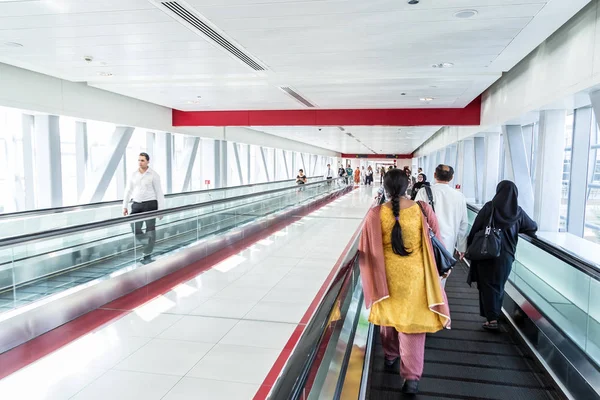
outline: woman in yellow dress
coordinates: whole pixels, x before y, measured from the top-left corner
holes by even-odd
[[[366,218],[359,247],[359,261],[366,305],[370,310],[369,322],[379,326],[386,359],[386,366],[391,367],[400,356],[400,374],[404,378],[403,393],[416,394],[423,370],[426,333],[436,332],[450,325],[450,315],[445,294],[441,286],[428,233],[428,223],[435,234],[439,235],[436,217],[429,205],[422,202],[423,212],[418,204],[405,198],[409,178],[402,170],[394,169],[385,174],[384,185],[389,201],[383,205],[372,208]]]

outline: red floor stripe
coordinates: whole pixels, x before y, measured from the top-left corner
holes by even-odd
[[[252,400],[265,400],[268,396],[272,388],[277,380],[300,338],[306,325],[310,321],[333,279],[334,279],[344,260],[345,256],[349,251],[355,239],[360,233],[362,229],[363,223],[361,223],[346,246],[344,250],[321,287],[319,291],[308,308],[296,330],[295,330],[269,372],[258,391]]]
[[[72,321],[0,355],[0,379],[1,379],[36,361],[42,357],[66,345],[87,333],[104,325],[128,313],[127,311],[107,310],[97,309],[86,314]]]
[[[166,293],[174,287],[210,269],[220,262],[280,230],[301,218],[350,192],[346,192],[326,200],[314,207],[308,206],[295,216],[258,232],[241,241],[214,253],[197,262],[192,264],[132,292],[120,298],[33,339],[4,353],[0,354],[0,380],[5,377],[55,351],[86,334],[127,314],[128,312],[161,295]]]

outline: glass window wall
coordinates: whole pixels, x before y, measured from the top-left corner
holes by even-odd
[[[563,162],[562,191],[560,213],[560,231],[566,231],[566,227],[569,203],[569,183],[571,171],[571,160],[573,137],[574,114],[572,110],[567,113],[565,120],[565,146]]]
[[[165,193],[214,189],[216,184],[215,163],[215,140],[162,132],[152,132],[139,128],[135,128],[123,152],[123,156],[113,174],[101,201],[114,201],[122,198],[127,179],[137,168],[138,155],[143,151],[151,155],[151,167],[160,174]],[[37,193],[38,172],[50,166],[38,164],[36,151],[49,151],[35,144],[35,114],[16,109],[0,107],[0,184],[3,189],[0,195],[0,213],[5,213],[29,210],[42,207],[40,200],[47,193]],[[91,191],[88,185],[96,184],[118,142],[116,135],[120,132],[115,124],[59,116],[61,182],[62,186],[62,206],[82,204],[82,193]],[[295,178],[298,168],[304,168],[307,175],[319,175],[324,173],[327,158],[310,154],[291,151],[264,147],[264,160],[260,146],[228,142],[226,147],[227,151],[227,186],[234,186]],[[190,167],[191,150],[199,139],[198,149]],[[29,175],[26,180],[26,170]]]

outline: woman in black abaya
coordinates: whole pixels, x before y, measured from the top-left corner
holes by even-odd
[[[492,211],[494,227],[502,231],[501,237],[502,241],[501,252],[499,258],[481,261],[473,261],[469,272],[468,283],[476,282],[479,290],[480,315],[486,318],[483,328],[489,330],[498,330],[498,319],[500,315],[504,297],[504,288],[512,269],[519,233],[534,234],[537,230],[537,224],[518,206],[518,191],[516,185],[510,181],[503,181],[498,184],[495,196],[491,202],[486,203],[477,215],[468,238],[468,246],[472,243],[474,236],[477,232],[486,228]]]

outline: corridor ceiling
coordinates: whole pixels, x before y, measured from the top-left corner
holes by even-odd
[[[407,0],[190,0],[182,1],[128,0],[0,0],[0,62],[28,69],[184,111],[399,108],[463,108],[583,7],[590,0],[421,0],[419,4],[410,5]],[[434,126],[426,129],[412,128],[415,138],[402,142],[397,140],[398,128],[361,128],[360,133],[372,139],[369,147],[391,153],[411,152],[435,131]],[[319,145],[310,128],[299,129],[264,127],[265,132]],[[347,152],[362,152],[366,149],[344,136],[328,138],[327,148]]]

